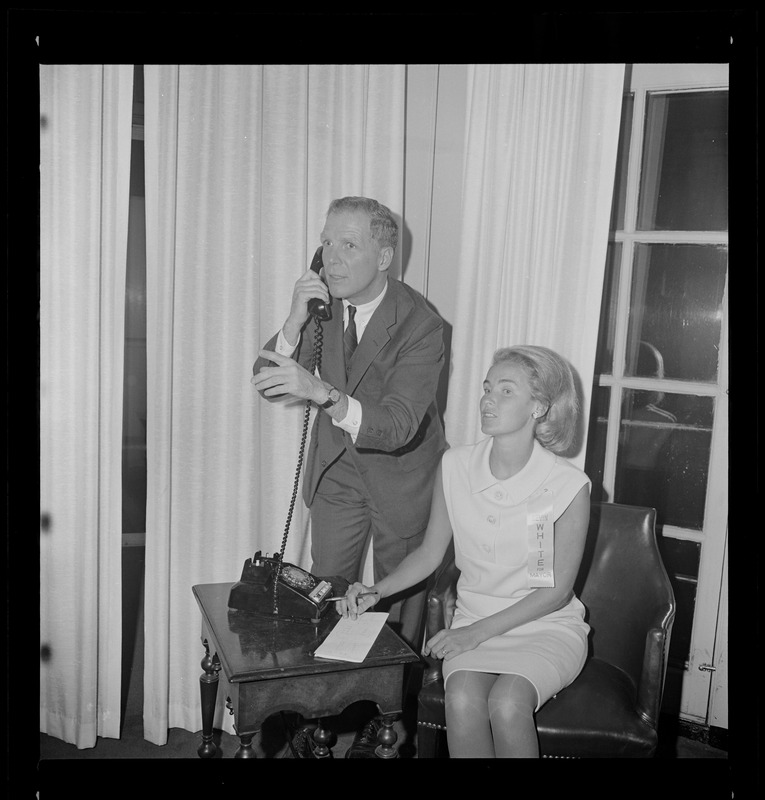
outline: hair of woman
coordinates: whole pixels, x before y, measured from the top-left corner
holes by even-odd
[[[531,345],[518,345],[498,349],[494,354],[492,365],[509,362],[519,365],[527,377],[533,397],[543,405],[544,410],[536,425],[535,436],[542,445],[554,453],[562,455],[570,448],[576,434],[579,405],[571,366],[554,351],[546,347]]]

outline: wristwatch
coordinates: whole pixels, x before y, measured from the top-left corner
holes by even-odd
[[[328,397],[327,401],[319,405],[324,409],[328,409],[335,405],[335,404],[339,402],[341,396],[339,390],[333,387],[329,389]]]

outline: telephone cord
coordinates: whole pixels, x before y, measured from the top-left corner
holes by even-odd
[[[301,438],[292,495],[288,511],[273,584],[273,607],[274,615],[278,615],[278,583],[286,548],[287,541],[297,496],[304,455],[310,417],[311,401],[307,400],[305,408]],[[310,369],[311,375],[321,368],[321,358],[323,342],[323,333],[321,322],[318,317],[314,317],[315,327],[315,336]]]

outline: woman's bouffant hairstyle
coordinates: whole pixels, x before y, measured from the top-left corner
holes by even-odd
[[[395,252],[398,241],[398,226],[390,210],[385,206],[373,199],[364,197],[343,197],[332,201],[326,215],[337,212],[349,212],[362,211],[369,215],[370,221],[370,237],[377,242],[380,247],[392,247]]]
[[[557,454],[562,455],[570,448],[576,434],[579,406],[572,371],[568,363],[554,351],[546,347],[529,345],[520,345],[498,349],[493,356],[492,366],[499,363],[510,362],[519,365],[526,374],[533,397],[543,405],[546,410],[538,420],[535,432],[535,436],[544,447]]]

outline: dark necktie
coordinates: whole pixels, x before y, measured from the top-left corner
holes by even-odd
[[[347,373],[350,368],[350,362],[353,354],[357,346],[357,338],[355,322],[356,307],[349,304],[348,309],[349,320],[344,335],[344,347],[346,370]]]

